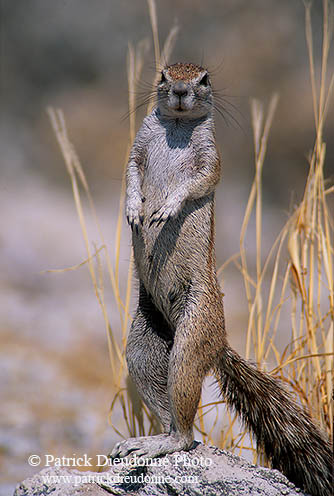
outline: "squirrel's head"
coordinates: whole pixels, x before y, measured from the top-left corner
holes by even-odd
[[[200,66],[189,63],[177,63],[164,68],[161,72],[161,79],[157,86],[158,108],[163,116],[172,119],[179,118],[194,119],[203,117],[211,113],[213,105],[212,90],[210,81],[208,71]]]

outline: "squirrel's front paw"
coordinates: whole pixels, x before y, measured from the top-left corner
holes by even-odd
[[[139,225],[143,225],[143,220],[144,218],[142,212],[142,203],[146,200],[140,196],[134,196],[127,200],[126,209],[125,211],[128,222],[133,232],[134,228],[138,234]]]
[[[182,201],[178,198],[174,197],[170,197],[167,201],[165,205],[156,210],[151,214],[150,221],[150,227],[153,223],[157,222],[158,225],[162,223],[162,222],[166,222],[169,218],[174,217],[178,214],[181,209],[182,205]]]

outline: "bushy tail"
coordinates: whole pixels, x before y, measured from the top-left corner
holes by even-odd
[[[290,395],[281,385],[279,381],[260,371],[243,359],[228,347],[221,361],[218,373],[223,394],[229,405],[240,415],[242,420],[256,438],[258,448],[262,449],[273,467],[281,471],[294,484],[314,496],[332,496],[332,479],[333,461],[330,443],[306,413],[295,402]]]

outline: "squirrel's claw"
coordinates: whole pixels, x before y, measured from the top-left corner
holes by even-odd
[[[179,209],[175,207],[175,205],[170,206],[168,205],[164,205],[158,209],[153,212],[150,217],[151,220],[149,226],[150,227],[156,222],[158,226],[164,222],[167,222],[170,218],[176,216],[177,212],[178,213]]]
[[[151,220],[149,226],[150,227],[156,222],[158,226],[162,223],[167,221],[168,220],[170,216],[169,215],[166,217],[165,218],[164,213],[161,213],[160,216],[157,216],[152,219]]]
[[[126,216],[127,220],[128,223],[133,233],[134,229],[138,235],[139,229],[139,227],[143,225],[144,220],[144,216],[143,215],[139,215],[137,212],[129,211]]]
[[[138,235],[139,225],[143,225],[144,217],[142,211],[142,198],[137,196],[134,198],[128,199],[125,212],[128,224],[129,224],[133,233],[134,229]]]

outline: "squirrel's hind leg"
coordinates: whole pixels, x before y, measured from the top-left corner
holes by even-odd
[[[173,333],[163,316],[155,307],[150,297],[141,284],[139,303],[136,314],[131,327],[127,343],[126,355],[129,373],[143,400],[160,421],[164,429],[164,433],[160,435],[132,438],[122,441],[115,445],[110,455],[111,458],[119,458],[134,454],[151,458],[170,452],[176,451],[174,445],[167,451],[165,443],[169,444],[169,434],[171,427],[171,416],[167,390],[168,373],[170,354],[173,342]]]
[[[126,351],[126,357],[130,376],[135,384],[140,395],[149,408],[157,417],[161,423],[165,432],[169,433],[171,422],[171,417],[167,391],[168,371],[170,352],[173,341],[173,333],[162,315],[156,308],[151,300],[150,296],[146,293],[145,288],[141,285],[140,291],[139,304],[128,337]]]
[[[171,435],[185,439],[191,439],[193,435],[193,425],[201,395],[203,381],[213,367],[226,344],[224,325],[224,312],[220,292],[206,291],[194,285],[191,289],[182,316],[177,325],[169,363],[168,384],[168,393],[172,416],[172,426]],[[194,298],[193,294],[197,294],[197,303],[193,304]]]

